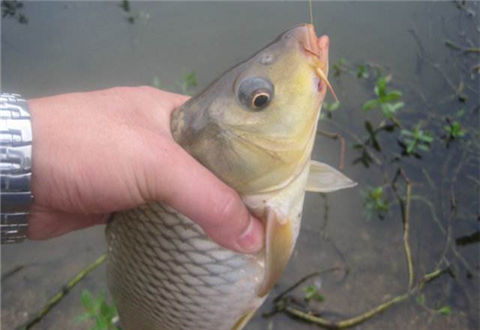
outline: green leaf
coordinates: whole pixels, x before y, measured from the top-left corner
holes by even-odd
[[[421,136],[421,140],[427,143],[429,143],[433,142],[434,139],[433,138],[430,134],[430,133],[427,132],[425,135]]]
[[[196,74],[194,71],[190,71],[192,72],[187,73],[182,76],[177,84],[180,88],[183,94],[187,94],[190,90],[192,88],[197,86],[197,81]]]
[[[361,78],[366,79],[369,77],[369,74],[366,66],[364,65],[358,65],[357,78]]]
[[[310,302],[312,299],[317,301],[320,302],[324,301],[324,296],[322,295],[318,292],[318,288],[314,285],[310,285],[308,286],[303,288],[304,293],[304,299],[308,302]]]
[[[370,121],[365,121],[365,127],[367,131],[370,135],[374,135],[376,133],[374,133],[372,125]]]
[[[452,311],[450,306],[445,306],[437,310],[438,313],[444,316],[446,316],[450,315]]]
[[[373,100],[366,101],[363,105],[363,109],[364,111],[368,111],[373,109],[379,105],[379,101],[375,99],[371,99]]]
[[[340,105],[340,103],[339,101],[335,101],[331,103],[324,102],[323,107],[326,111],[332,112],[338,109]]]
[[[89,311],[93,311],[94,309],[94,302],[93,298],[91,294],[88,290],[83,290],[81,294],[81,301],[83,306]]]
[[[75,317],[73,320],[75,323],[80,323],[85,321],[91,317],[91,315],[87,312],[82,314],[81,314]]]
[[[462,117],[465,113],[466,112],[465,109],[461,108],[463,109],[459,109],[456,113],[456,117]]]
[[[398,100],[402,95],[402,92],[398,90],[393,90],[386,93],[386,95],[380,99],[384,102],[389,102]]]
[[[376,85],[375,86],[374,91],[377,96],[382,97],[385,95],[385,91],[387,82],[386,81],[385,76],[381,76],[377,81]]]
[[[416,143],[415,141],[410,141],[412,142],[408,144],[406,150],[407,153],[409,154],[413,153],[414,149],[415,149]]]
[[[423,305],[424,304],[426,300],[425,298],[425,294],[420,294],[422,295],[418,295],[416,298],[416,302],[421,305]]]
[[[391,119],[398,109],[402,108],[404,105],[404,103],[402,102],[398,102],[393,104],[389,103],[385,103],[381,104],[381,108],[384,116],[389,119]]]
[[[108,325],[106,319],[101,315],[97,315],[96,320],[96,326],[97,326],[99,330],[106,330],[108,329]]]

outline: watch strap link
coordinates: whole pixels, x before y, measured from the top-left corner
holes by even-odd
[[[30,207],[33,199],[30,186],[31,179],[32,149],[32,138],[31,119],[26,100],[22,99],[19,94],[14,94],[0,93],[0,181],[1,213],[0,215],[1,243],[14,243],[23,241],[26,237],[28,225],[28,216]]]

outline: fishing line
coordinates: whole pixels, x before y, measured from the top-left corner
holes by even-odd
[[[312,0],[309,0],[308,2],[309,6],[309,10],[310,22],[313,26],[314,25],[313,22],[313,15],[312,4]]]

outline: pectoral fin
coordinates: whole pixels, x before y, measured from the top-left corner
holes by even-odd
[[[257,296],[263,297],[269,292],[280,277],[287,264],[292,252],[294,242],[292,226],[290,219],[281,219],[276,213],[270,209],[267,209],[266,232],[266,249],[265,272],[265,276]]]
[[[312,192],[320,192],[325,193],[347,188],[355,187],[357,183],[353,181],[337,170],[327,164],[312,160],[310,163],[310,169],[307,184],[305,190]]]

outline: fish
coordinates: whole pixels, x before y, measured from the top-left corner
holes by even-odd
[[[200,226],[171,207],[161,203],[151,202],[136,208],[114,214],[106,229],[107,247],[107,276],[108,286],[117,308],[122,328],[126,330],[191,329],[242,329],[264,301],[281,275],[289,260],[299,233],[305,191],[328,192],[355,186],[355,182],[329,165],[310,159],[323,98],[320,91],[323,84],[332,89],[327,79],[327,67],[319,59],[318,39],[311,24],[301,24],[288,30],[248,59],[228,70],[203,91],[172,112],[171,129],[175,141],[219,178],[236,190],[251,213],[261,220],[265,228],[265,248],[257,254],[247,254],[231,251],[210,240]]]

